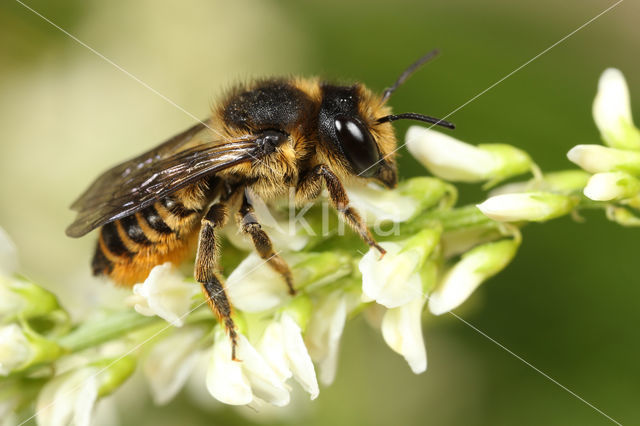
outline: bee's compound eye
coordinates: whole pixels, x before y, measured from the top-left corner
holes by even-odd
[[[376,174],[377,170],[376,163],[380,160],[380,156],[378,148],[371,134],[362,122],[356,118],[337,115],[334,122],[337,139],[342,148],[343,152],[354,169],[354,172],[363,177],[370,177]]]

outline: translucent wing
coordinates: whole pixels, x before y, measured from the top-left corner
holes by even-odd
[[[101,175],[70,207],[79,212],[75,220],[66,230],[68,236],[79,237],[102,225],[130,215],[162,199],[168,195],[211,174],[240,163],[249,162],[260,157],[261,151],[252,136],[238,140],[221,143],[210,138],[209,141],[197,139],[207,130],[203,124],[198,124],[150,151],[114,167]]]

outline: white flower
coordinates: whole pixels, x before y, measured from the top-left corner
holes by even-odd
[[[199,342],[205,334],[203,329],[199,327],[184,327],[183,329],[176,331],[153,346],[144,363],[143,371],[149,383],[154,402],[159,405],[168,403],[182,388],[192,371],[201,354]]]
[[[628,88],[623,74],[617,69],[609,68],[602,73],[598,85],[598,91],[593,104],[593,117],[604,141],[608,145],[617,148],[640,149],[640,133],[633,123]]]
[[[363,216],[366,222],[372,225],[375,223],[384,221],[403,222],[412,217],[415,213],[419,204],[416,200],[408,196],[401,195],[398,190],[391,190],[384,188],[372,183],[368,185],[352,185],[347,187],[347,192],[351,205],[359,211]]]
[[[0,327],[0,376],[7,376],[13,371],[27,364],[34,356],[34,352],[28,339],[18,325],[14,324],[11,324]]]
[[[422,311],[427,297],[419,297],[402,306],[387,310],[383,317],[381,325],[381,329],[384,340],[394,351],[404,356],[410,367],[416,375],[425,371],[427,367],[427,362],[426,351],[422,331]]]
[[[209,392],[213,397],[224,403],[232,405],[243,405],[250,404],[256,400],[263,400],[275,406],[286,406],[290,400],[290,394],[283,382],[264,359],[249,342],[244,335],[238,333],[237,362],[231,359],[231,345],[230,340],[223,332],[217,331],[206,378],[206,385]]]
[[[24,298],[12,291],[12,285],[14,284],[15,280],[0,275],[0,321],[14,316],[23,310],[27,304]]]
[[[450,181],[477,182],[489,180],[494,183],[507,178],[533,169],[534,165],[528,155],[523,151],[506,144],[484,144],[476,147],[439,132],[419,126],[411,126],[407,132],[406,141],[410,153],[436,176]]]
[[[406,136],[406,142],[409,152],[424,165],[435,175],[441,178],[452,181],[473,182],[486,180],[499,165],[497,159],[488,152],[483,151],[476,147],[442,133],[419,126],[410,126]]]
[[[575,145],[567,154],[568,159],[590,173],[595,173],[615,171],[623,171],[637,175],[640,174],[640,152],[611,148],[593,144],[587,144],[583,145]]]
[[[91,416],[98,397],[99,385],[96,376],[99,370],[95,368],[82,368],[57,376],[45,384],[38,397],[36,408],[36,418],[39,426],[59,426],[72,424],[76,426],[89,426],[91,422]]]
[[[310,395],[313,400],[319,395],[319,389],[314,367],[310,356],[302,337],[302,330],[292,316],[284,312],[279,321],[274,321],[269,324],[264,332],[259,345],[259,349],[263,356],[283,382],[293,376],[296,380]]]
[[[436,315],[440,315],[456,308],[466,300],[480,284],[503,269],[515,255],[519,242],[513,239],[506,239],[499,241],[480,245],[466,253],[462,257],[444,276],[439,286],[429,297],[429,309]]]
[[[568,196],[557,194],[542,192],[529,192],[527,193],[514,193],[498,195],[489,198],[482,203],[477,205],[481,212],[490,218],[497,221],[545,221],[569,213],[577,201]]]
[[[14,244],[6,232],[0,226],[0,274],[5,275],[10,275],[14,273],[17,267],[17,258],[16,249]]]
[[[387,252],[381,260],[376,249],[370,249],[362,258],[359,263],[359,268],[362,274],[362,291],[367,300],[373,300],[389,308],[394,308],[402,305],[420,296],[423,290],[420,275],[420,270],[425,261],[439,241],[440,231],[433,229],[425,229],[409,239],[399,243],[391,242],[385,242],[379,243]]]
[[[173,325],[179,327],[183,325],[185,316],[189,313],[194,296],[200,291],[198,286],[192,283],[185,282],[183,277],[175,271],[171,263],[168,262],[153,268],[144,283],[134,285],[133,289],[134,295],[129,299],[129,303],[133,304],[136,311],[141,314],[147,316],[157,315]]]
[[[234,269],[228,278],[226,284],[226,290],[232,304],[239,310],[249,312],[258,312],[268,310],[274,308],[283,304],[292,298],[288,292],[288,288],[282,276],[274,270],[262,259],[256,253],[251,253]]]
[[[319,381],[325,385],[331,384],[335,378],[336,373],[340,339],[346,322],[348,312],[358,304],[358,296],[340,291],[334,291],[322,299],[314,309],[305,334],[305,341],[312,359],[317,362],[319,369]]]
[[[621,172],[607,172],[593,174],[584,188],[584,195],[593,200],[598,201],[606,201],[618,199],[628,198],[638,193],[640,189],[640,181],[627,173]]]

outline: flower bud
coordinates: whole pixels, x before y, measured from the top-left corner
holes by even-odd
[[[61,356],[63,352],[62,348],[55,343],[44,338],[28,328],[22,328],[16,324],[11,324],[0,327],[0,376],[7,376],[14,372],[21,371],[38,364],[55,360]]]
[[[0,322],[8,322],[13,320],[18,317],[27,319],[44,316],[54,311],[61,309],[58,302],[57,298],[50,292],[37,285],[19,277],[14,278],[0,275]]]
[[[637,194],[640,190],[640,181],[627,173],[621,172],[606,172],[604,173],[596,173],[590,178],[584,189],[584,195],[595,201],[608,201],[629,198]]]
[[[632,227],[636,227],[640,226],[640,218],[635,215],[628,209],[624,207],[620,207],[611,205],[606,208],[606,214],[608,219],[617,223],[623,226]]]
[[[513,193],[541,191],[558,193],[568,195],[577,191],[582,191],[591,176],[592,175],[580,169],[572,169],[543,174],[544,175],[542,180],[536,178],[521,182],[509,183],[494,189],[490,192],[490,196]]]
[[[477,206],[485,215],[494,220],[503,222],[524,221],[531,221],[540,222],[555,218],[569,213],[577,203],[577,199],[564,195],[542,192],[530,192],[528,193],[518,193],[497,195],[489,198]]]
[[[615,148],[640,150],[640,132],[633,124],[630,105],[629,92],[624,76],[618,69],[610,68],[604,71],[599,80],[598,91],[593,104],[593,114],[594,120],[601,134],[603,141],[608,145]]]
[[[568,159],[590,173],[595,173],[617,171],[621,171],[640,176],[640,152],[631,151],[605,147],[600,145],[588,144],[590,145],[578,145],[573,147],[567,154]]]
[[[471,145],[439,132],[418,126],[413,126],[408,129],[406,139],[408,148],[411,154],[436,176],[450,181],[473,182],[489,181],[489,186],[513,176],[532,170],[534,165],[529,156],[523,151],[507,144],[488,144],[476,146]]]
[[[429,308],[433,314],[440,315],[456,308],[466,300],[480,284],[499,272],[513,259],[519,245],[518,241],[514,239],[505,239],[500,241],[484,244],[477,247],[464,254],[461,259],[445,274],[440,284],[429,298]]]
[[[441,233],[439,229],[424,229],[414,236],[401,242],[385,242],[379,243],[387,252],[383,258],[379,260],[379,255],[376,249],[372,249],[361,259],[359,266],[362,276],[362,291],[367,298],[385,306],[389,308],[394,308],[405,304],[423,294],[423,287],[420,272],[425,261],[439,243]]]
[[[144,283],[134,285],[133,289],[134,295],[127,300],[133,305],[136,311],[141,314],[147,316],[157,315],[178,328],[184,324],[184,319],[189,312],[194,298],[200,291],[199,286],[189,282],[185,282],[183,276],[175,271],[171,263],[167,262],[153,268]]]

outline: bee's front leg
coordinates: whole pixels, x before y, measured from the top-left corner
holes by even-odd
[[[261,258],[268,262],[269,266],[281,275],[284,279],[292,296],[296,294],[293,284],[292,274],[289,267],[282,257],[275,253],[270,239],[259,223],[255,215],[253,207],[250,203],[245,192],[240,209],[237,214],[237,221],[242,231],[251,237],[255,248]]]
[[[298,201],[316,198],[320,193],[322,186],[322,181],[325,182],[329,196],[330,201],[335,209],[341,214],[343,218],[360,236],[369,246],[375,248],[383,257],[386,252],[374,239],[366,224],[359,214],[354,208],[349,206],[349,199],[342,182],[324,163],[316,166],[307,174],[301,178],[296,189],[296,200]]]
[[[219,202],[212,205],[202,219],[197,252],[194,275],[196,280],[201,284],[206,299],[211,308],[219,317],[223,321],[232,344],[232,359],[236,361],[237,334],[234,322],[231,316],[231,306],[224,289],[223,282],[217,270],[217,249],[215,238],[215,230],[223,227],[228,218],[228,208],[224,202]]]

